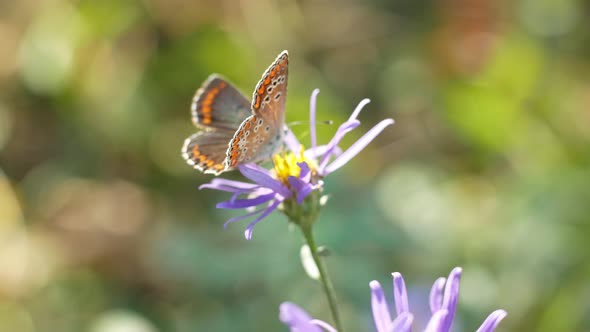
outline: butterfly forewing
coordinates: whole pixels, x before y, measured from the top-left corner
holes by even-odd
[[[256,162],[268,159],[281,147],[284,131],[285,107],[287,92],[288,66],[288,53],[284,50],[263,74],[254,92],[251,106],[253,114],[242,123],[229,144],[225,164],[228,169],[233,168],[242,163]]]
[[[212,74],[197,91],[194,97],[191,107],[191,111],[193,122],[197,127],[205,129],[214,128],[226,129],[235,131],[246,118],[252,114],[250,107],[250,103],[246,97],[229,82],[217,74]]]
[[[285,106],[287,93],[288,65],[288,55],[287,51],[283,51],[275,60],[264,73],[257,85],[253,95],[251,107],[254,114],[262,116],[264,119],[275,123],[277,129],[284,124]]]

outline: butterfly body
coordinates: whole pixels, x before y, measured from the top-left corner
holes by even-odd
[[[201,131],[186,139],[182,149],[182,155],[189,165],[205,173],[219,174],[225,171],[234,169],[241,164],[259,162],[268,159],[279,150],[282,144],[285,131],[285,104],[287,92],[288,64],[288,53],[284,50],[265,72],[257,85],[251,102],[230,83],[219,75],[213,74],[204,83],[195,95],[191,109],[193,122]]]

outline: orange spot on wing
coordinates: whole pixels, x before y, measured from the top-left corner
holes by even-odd
[[[203,118],[202,121],[203,124],[208,124],[212,123],[212,119],[211,115],[212,111],[211,106],[215,100],[217,96],[226,85],[226,82],[220,82],[219,86],[211,89],[207,93],[204,97],[201,103],[201,108],[200,112]]]
[[[192,149],[193,156],[199,156],[200,154],[199,146],[197,145],[195,145]]]
[[[256,96],[256,101],[254,107],[256,109],[258,109],[260,106],[260,96]]]

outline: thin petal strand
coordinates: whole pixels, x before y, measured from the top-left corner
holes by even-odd
[[[240,209],[259,205],[267,202],[271,200],[275,197],[275,193],[269,193],[271,194],[264,195],[249,199],[236,199],[219,203],[215,206],[218,208],[229,209]]]
[[[408,312],[406,312],[396,317],[396,318],[393,322],[391,328],[387,331],[390,332],[409,332],[411,331],[411,327],[414,318],[412,314]]]
[[[377,332],[390,332],[392,328],[392,321],[386,299],[382,287],[378,281],[375,280],[370,282],[371,294],[371,303],[374,322],[376,326]]]
[[[276,200],[258,217],[248,225],[245,231],[245,239],[250,240],[252,236],[254,226],[261,220],[263,219],[275,210],[281,202],[282,201]]]
[[[325,174],[331,173],[338,169],[344,165],[354,157],[361,151],[378,135],[388,126],[394,123],[394,119],[385,119],[375,126],[365,134],[343,153],[338,157],[329,165],[325,169]]]
[[[316,88],[316,89],[313,90],[310,100],[310,132],[311,146],[313,150],[317,145],[316,124],[316,107],[317,95],[319,94],[320,90]]]
[[[294,134],[290,129],[287,129],[285,134],[284,141],[288,148],[293,152],[297,154],[298,153],[301,146],[300,142],[298,140]]]
[[[450,331],[455,316],[458,299],[460,282],[462,270],[460,267],[457,267],[452,270],[447,279],[445,287],[442,308],[447,310],[448,312],[441,330],[445,332]]]
[[[349,118],[348,122],[349,121],[356,120],[361,111],[364,107],[366,105],[369,103],[370,103],[370,99],[366,98],[365,98],[358,104],[353,112]]]
[[[344,123],[340,126],[336,133],[329,143],[326,152],[323,156],[319,166],[319,170],[320,174],[323,174],[323,169],[325,168],[338,144],[346,134],[360,125],[360,122],[357,120],[353,120]]]
[[[241,190],[247,190],[256,188],[259,185],[243,182],[230,180],[217,178],[208,183],[199,186],[199,190],[204,189],[213,189],[223,191],[231,192],[235,192]]]
[[[397,315],[399,315],[405,312],[409,312],[408,296],[404,280],[401,274],[397,272],[392,273],[393,278],[394,294],[394,298]]]
[[[444,287],[446,282],[446,278],[440,276],[434,283],[431,289],[429,299],[430,309],[432,314],[438,311],[442,308],[443,294]]]
[[[321,320],[315,319],[314,319],[310,321],[311,323],[321,327],[322,328],[326,331],[331,332],[338,332],[336,329],[327,323]]]
[[[293,332],[323,332],[322,329],[312,322],[312,317],[305,311],[298,306],[289,302],[285,302],[280,305],[279,312],[279,317],[282,322],[289,326],[290,330]]]
[[[497,326],[500,322],[502,320],[507,316],[507,312],[503,310],[500,309],[493,312],[488,316],[484,322],[477,331],[478,332],[491,332],[495,330]]]
[[[240,216],[234,217],[226,221],[223,226],[225,230],[229,224],[242,220],[263,212],[264,210],[265,209],[260,209]]]
[[[315,159],[319,157],[321,157],[327,153],[330,146],[328,145],[321,145],[314,148],[312,148],[305,150],[304,155],[306,158],[311,159]],[[336,146],[331,150],[331,154],[337,156],[341,154],[342,150],[337,146]]]
[[[441,327],[447,314],[448,314],[447,310],[443,309],[436,311],[432,316],[427,325],[424,331],[425,332],[437,332],[441,331]]]

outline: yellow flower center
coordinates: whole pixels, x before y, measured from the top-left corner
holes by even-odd
[[[312,173],[314,173],[317,167],[314,161],[306,158],[304,154],[304,148],[302,145],[298,154],[291,152],[286,152],[288,153],[274,155],[272,158],[274,163],[274,171],[276,176],[280,181],[286,185],[290,185],[288,181],[289,176],[299,177],[301,170],[298,163],[305,162],[310,168]]]

